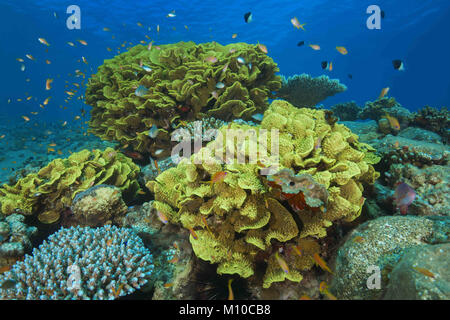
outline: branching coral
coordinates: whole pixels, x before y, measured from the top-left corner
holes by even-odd
[[[188,159],[184,159],[174,168],[169,169],[147,184],[150,190],[155,193],[154,206],[171,221],[191,230],[190,242],[196,255],[203,260],[218,264],[218,273],[237,274],[245,278],[256,275],[257,265],[266,264],[263,286],[267,288],[274,282],[283,280],[302,281],[301,271],[313,267],[312,255],[321,251],[313,239],[326,236],[326,229],[336,220],[351,221],[359,215],[364,201],[362,195],[363,183],[372,183],[379,176],[371,165],[379,161],[371,147],[358,141],[358,137],[342,124],[328,124],[324,110],[299,109],[284,101],[275,100],[265,114],[260,126],[239,125],[234,123],[220,129],[221,136]],[[280,267],[274,253],[279,253],[281,259],[286,260],[290,271],[286,274]],[[223,179],[212,183],[205,183],[219,172],[227,172]],[[279,167],[267,177],[262,174],[263,170]],[[279,145],[279,162],[273,147],[273,143]],[[252,139],[253,133],[260,136],[266,135],[267,139]],[[252,159],[251,150],[258,154],[260,160]],[[299,249],[304,254],[298,255],[292,247]],[[290,202],[287,195],[298,196]],[[262,156],[263,150],[269,151],[267,157]],[[286,201],[292,210],[282,204]]]
[[[87,103],[93,106],[90,126],[93,133],[104,139],[117,141],[139,152],[150,153],[155,157],[155,151],[161,149],[170,150],[170,132],[184,121],[192,121],[207,117],[213,117],[224,120],[236,118],[250,119],[252,114],[264,111],[268,107],[267,98],[272,96],[272,92],[280,89],[281,81],[275,74],[278,70],[277,65],[255,45],[237,43],[223,46],[215,42],[196,45],[192,42],[181,42],[173,44],[154,46],[150,49],[141,45],[135,46],[128,51],[105,62],[92,77],[87,85],[86,98]],[[136,95],[136,89],[141,86],[146,87],[142,94]],[[150,132],[151,128],[157,128],[157,132]]]
[[[137,179],[139,168],[127,157],[111,148],[107,148],[103,151],[97,150],[84,150],[73,154],[65,159],[55,159],[36,173],[29,174],[12,186],[4,184],[0,189],[0,198],[1,212],[6,215],[18,211],[26,215],[36,214],[42,223],[52,223],[59,220],[61,212],[71,205],[74,198],[77,194],[99,184],[108,184],[118,187],[122,192],[125,199],[135,195],[139,190]]]
[[[38,249],[34,249],[32,255],[26,255],[24,261],[16,263],[10,271],[0,275],[0,297],[4,299],[50,299],[54,300],[73,299],[115,299],[138,290],[149,281],[153,270],[152,256],[139,237],[129,229],[112,226],[106,226],[101,228],[75,227],[61,230],[51,235]]]
[[[313,107],[327,98],[341,92],[345,91],[348,88],[336,79],[331,79],[327,76],[324,75],[319,77],[314,78],[307,74],[302,74],[286,78],[282,76],[282,86],[278,93],[279,97],[286,100],[297,107]]]

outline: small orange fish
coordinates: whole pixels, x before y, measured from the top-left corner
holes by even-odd
[[[400,125],[397,118],[389,115],[389,114],[386,113],[385,116],[385,118],[387,118],[392,129],[397,130],[397,131],[400,130]]]
[[[300,29],[300,28],[305,31],[304,27],[306,24],[307,23],[303,24],[300,24],[297,18],[295,17],[291,19],[291,21],[292,25],[298,29]]]
[[[316,50],[320,50],[320,46],[315,44],[311,44],[309,45],[312,49],[318,51]]]
[[[21,58],[16,58],[16,60],[20,62],[24,62],[25,61]]]
[[[435,275],[430,271],[424,268],[418,267],[413,267],[413,269],[426,276],[433,278],[435,278]]]
[[[190,233],[192,236],[194,240],[198,240],[198,236],[195,231],[191,228],[189,228]]]
[[[35,60],[35,58],[30,54],[26,54],[26,57],[31,60]]]
[[[62,123],[62,127],[66,126],[67,125],[67,121],[65,121]]]
[[[26,116],[22,116],[23,119],[28,122],[29,121],[31,120]]]
[[[58,150],[57,153],[58,155],[62,155],[64,153],[60,150]]]
[[[218,59],[214,56],[209,56],[205,58],[205,61],[210,63],[214,63],[217,62]]]
[[[47,39],[42,38],[38,38],[38,41],[43,44],[47,46],[51,46],[50,45],[46,40]]]
[[[51,84],[53,81],[53,79],[50,79],[50,78],[46,80],[46,87],[45,85],[46,90],[50,90],[51,88]]]
[[[171,263],[176,264],[179,260],[179,258],[176,254],[172,259],[167,262],[169,263]]]
[[[88,45],[86,41],[84,40],[76,40],[83,45],[87,46]]]
[[[88,64],[88,63],[85,57],[83,55],[82,58],[83,63]]]
[[[43,103],[43,105],[47,105],[49,101],[49,99],[52,97],[49,97],[45,99]]]
[[[297,253],[301,258],[302,254],[302,253],[298,245],[292,245],[292,248],[296,254]]]
[[[70,96],[73,96],[74,94],[74,93],[70,91],[66,91],[64,92]]]
[[[76,45],[72,42],[68,42],[66,43],[73,47],[74,46]]]
[[[157,211],[157,216],[160,221],[164,224],[167,224],[168,223],[168,219],[165,214],[158,210]]]
[[[5,136],[5,134],[4,134],[0,136],[0,139],[3,139]]]
[[[346,48],[342,46],[337,46],[336,48],[338,52],[342,54],[343,55],[349,54],[348,53],[348,52]]]
[[[275,257],[278,263],[282,269],[285,273],[289,273],[289,268],[286,262],[283,258],[280,257],[278,252],[276,252],[275,255]]]
[[[237,36],[237,34],[235,32],[233,35],[232,33],[232,37],[234,40]]]
[[[55,149],[51,148],[47,148],[47,153],[54,152],[55,152]]]
[[[178,244],[176,243],[178,242],[174,242],[173,245],[174,248],[178,250],[179,248]]]
[[[108,239],[106,242],[107,247],[108,246],[111,246],[112,244],[112,239]]]
[[[48,145],[51,147],[53,147],[57,145],[56,143],[52,143]]]
[[[214,236],[207,222],[205,217],[202,215],[201,218],[207,229],[211,235],[211,236],[215,237]]]
[[[394,144],[395,149],[396,148],[399,148],[399,141],[396,141]]]
[[[328,286],[323,280],[320,284],[319,289],[320,293],[321,293],[325,295],[331,300],[337,300],[337,298],[328,290]]]
[[[139,189],[138,194],[144,195],[147,193],[145,191],[141,190],[140,191]]]
[[[257,43],[259,44],[257,45],[260,50],[264,53],[267,54],[268,52],[268,51],[265,45]]]
[[[314,253],[313,258],[314,262],[318,265],[324,270],[332,274],[334,274],[333,273],[330,268],[329,268],[324,260],[320,257],[318,253]]]
[[[355,236],[357,237],[353,238],[353,241],[359,243],[361,243],[365,241],[363,237],[361,236]]]
[[[307,295],[303,295],[298,299],[301,300],[313,300]]]
[[[381,99],[389,92],[390,88],[388,87],[382,89],[380,94],[378,98],[378,100]]]
[[[30,96],[25,99],[28,100],[28,101],[32,99],[32,96]]]
[[[221,171],[214,173],[210,181],[204,182],[202,183],[209,183],[211,185],[218,182],[222,182],[225,178],[228,172],[224,171]]]
[[[156,170],[157,168],[158,175],[161,174],[161,171],[158,165],[158,163],[156,159],[154,159],[154,163]]]
[[[173,286],[173,283],[166,283],[162,286],[165,288],[169,288]]]
[[[229,279],[228,282],[228,289],[229,293],[228,300],[234,300],[234,294],[232,289],[231,284],[233,280],[234,279]]]

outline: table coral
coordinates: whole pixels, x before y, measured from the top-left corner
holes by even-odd
[[[86,102],[92,106],[90,125],[91,131],[103,139],[119,141],[123,145],[127,145],[136,151],[155,155],[155,151],[161,149],[170,151],[170,132],[184,121],[192,121],[207,117],[213,117],[224,120],[239,118],[250,119],[252,114],[264,111],[268,106],[267,98],[272,97],[272,93],[281,87],[281,79],[274,74],[279,71],[275,62],[254,45],[243,43],[236,43],[223,46],[215,42],[199,44],[192,42],[178,42],[180,43],[154,46],[149,51],[147,46],[137,45],[126,52],[104,62],[98,69],[98,73],[90,78],[86,90]],[[136,89],[140,86],[145,87],[144,93],[136,95]],[[149,135],[149,130],[155,125],[158,131]]]
[[[26,255],[24,260],[15,264],[10,271],[0,275],[0,283],[3,284],[7,281],[14,281],[14,286],[6,289],[4,285],[0,286],[0,297],[4,299],[23,299],[40,300],[49,299],[53,300],[74,299],[114,299],[131,293],[145,285],[151,278],[154,267],[151,253],[145,247],[141,239],[130,229],[106,226],[101,228],[79,227],[64,228],[50,236],[38,249],[34,249],[32,255]]]
[[[296,75],[286,78],[282,75],[282,88],[277,92],[278,97],[286,100],[297,107],[313,107],[327,98],[341,92],[345,91],[348,88],[336,79],[331,79],[327,76],[324,75],[319,77],[314,78],[307,74],[302,74],[300,75]]]
[[[65,159],[55,159],[36,173],[32,173],[21,179],[14,186],[4,184],[0,189],[0,197],[1,213],[8,215],[15,212],[19,212],[27,215],[36,214],[42,223],[53,223],[59,220],[61,212],[68,208],[77,194],[95,185],[102,184],[109,184],[118,187],[122,192],[125,200],[135,195],[139,190],[137,179],[139,167],[129,158],[111,148],[107,148],[103,151],[97,150],[83,150],[73,154]]]
[[[360,213],[364,200],[362,196],[363,184],[373,183],[379,175],[371,165],[379,161],[371,147],[358,141],[358,137],[343,125],[334,123],[329,125],[324,110],[298,109],[285,101],[275,100],[265,114],[260,126],[239,125],[234,123],[220,129],[224,141],[218,138],[187,159],[183,159],[177,166],[166,171],[146,185],[155,195],[154,207],[163,213],[171,223],[176,223],[191,231],[190,241],[195,253],[200,259],[218,264],[217,273],[237,274],[245,278],[255,275],[258,265],[266,265],[262,281],[265,289],[275,282],[287,279],[298,282],[302,280],[301,272],[314,266],[312,255],[321,251],[314,238],[326,237],[326,229],[338,220],[353,221]],[[279,129],[279,164],[270,152],[263,164],[246,157],[244,163],[237,161],[227,153],[232,149],[235,154],[244,153],[256,146],[256,140],[242,138],[252,130],[260,135],[262,129]],[[280,196],[280,189],[269,184],[292,179],[295,184],[280,185],[283,192],[300,195],[293,206],[283,205],[286,199]],[[279,167],[281,174],[267,177],[260,171],[274,165]],[[276,252],[287,262],[290,271],[286,273],[281,269],[275,257]],[[206,183],[216,172],[227,171],[224,179],[215,183]],[[269,130],[268,141],[261,142],[259,148],[267,147],[276,136]],[[301,256],[296,253],[294,247],[302,251]]]

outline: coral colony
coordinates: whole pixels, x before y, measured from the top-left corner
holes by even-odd
[[[270,43],[248,43],[244,40],[223,45],[215,41],[201,43],[168,41],[163,35],[168,25],[133,23],[133,27],[148,33],[145,40],[121,42],[117,48],[108,47],[109,57],[101,56],[102,65],[94,67],[88,54],[92,40],[68,39],[63,44],[67,50],[84,50],[70,79],[61,85],[62,77],[50,74],[38,84],[46,95],[41,101],[28,93],[7,103],[31,102],[39,108],[18,116],[20,124],[9,121],[6,114],[0,116],[0,163],[4,164],[0,190],[0,300],[168,299],[246,299],[250,300],[285,299],[299,300],[322,299],[450,299],[449,282],[450,227],[449,112],[446,108],[402,106],[391,94],[399,91],[391,80],[380,87],[369,101],[353,97],[326,108],[319,102],[355,93],[354,85],[362,70],[347,70],[344,63],[354,58],[351,44],[315,42],[312,35],[302,37],[315,27],[298,15],[285,20],[296,36],[291,49],[303,64],[301,53],[315,55],[319,73],[344,72],[346,84],[325,75],[294,74],[288,70],[282,76]],[[18,69],[28,81],[29,63],[52,65],[51,49],[58,41],[47,36],[35,44],[47,51],[18,54]],[[54,91],[64,84],[64,110],[72,117],[53,123],[38,118],[59,99]],[[383,63],[396,77],[397,86],[412,64],[395,57]],[[240,22],[244,27],[256,27],[262,17],[247,11]],[[112,27],[102,26],[99,32],[116,42]],[[182,13],[174,10],[163,16],[173,22],[182,17]],[[190,32],[190,25],[172,30]],[[230,33],[228,41],[244,35]]]

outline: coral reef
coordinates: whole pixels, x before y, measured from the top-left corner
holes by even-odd
[[[332,110],[334,115],[338,117],[340,121],[354,121],[358,119],[358,114],[361,110],[361,108],[357,105],[355,101],[349,101],[351,102],[341,103],[337,104],[331,107],[331,111]]]
[[[296,75],[286,78],[282,75],[282,87],[278,92],[277,96],[285,100],[298,107],[313,107],[327,98],[341,92],[345,91],[348,88],[336,79],[331,79],[327,76],[323,75],[319,77],[314,78],[307,74],[302,74],[300,75]]]
[[[28,226],[24,223],[25,217],[19,214],[13,214],[6,217],[0,217],[0,269],[4,269],[5,267],[10,266],[23,257],[27,252],[31,250],[32,246],[31,240],[37,234],[37,228],[32,226]]]
[[[102,184],[90,188],[76,195],[72,202],[71,209],[71,216],[63,218],[63,223],[67,225],[91,226],[92,227],[101,226],[107,223],[113,223],[120,224],[120,220],[127,211],[127,207],[122,198],[120,189],[116,187]]]
[[[387,114],[398,119],[401,128],[405,127],[410,123],[413,118],[413,114],[407,109],[402,107],[393,97],[389,98],[385,97],[371,102],[366,102],[365,106],[361,109],[358,115],[358,118],[363,120],[370,119],[378,121],[383,118]]]
[[[436,244],[448,242],[450,219],[430,219],[422,217],[400,216],[382,217],[365,223],[359,226],[348,235],[347,240],[338,251],[335,264],[335,272],[330,289],[332,293],[336,295],[338,299],[379,299],[383,297],[390,281],[388,276],[408,249],[415,248],[419,251],[426,250],[429,244]],[[379,268],[381,275],[381,281],[379,289],[374,288],[370,289],[367,285],[370,276],[374,274],[374,268],[369,273],[368,268],[373,266]],[[407,297],[409,293],[401,293],[403,299]],[[440,259],[448,259],[448,256]],[[397,289],[402,290],[402,286]]]
[[[128,158],[111,148],[107,148],[103,151],[97,150],[84,150],[73,154],[65,159],[55,159],[36,173],[29,174],[12,186],[6,184],[0,187],[0,195],[1,213],[8,214],[19,212],[27,215],[36,214],[42,223],[53,223],[59,220],[61,213],[72,204],[72,201],[77,194],[95,185],[102,184],[114,185],[121,190],[125,200],[135,195],[140,188],[137,179],[139,168]]]
[[[391,272],[389,282],[383,299],[388,300],[450,300],[450,270],[448,267],[448,260],[450,256],[450,243],[445,244],[421,246],[412,248],[406,251],[398,263]],[[419,271],[424,269],[431,274],[424,274]]]
[[[394,186],[399,180],[407,183],[414,188],[418,196],[411,205],[408,210],[409,214],[424,216],[437,215],[450,215],[450,171],[448,166],[442,166],[438,165],[428,166],[420,169],[410,164],[392,164],[388,172],[389,174],[387,178],[389,185]]]
[[[320,247],[313,238],[320,238],[326,236],[326,228],[338,221],[353,221],[360,213],[364,199],[362,195],[363,183],[373,183],[378,175],[371,165],[379,161],[371,147],[359,142],[356,135],[343,125],[328,122],[324,110],[298,109],[285,101],[275,100],[266,112],[260,126],[239,125],[234,123],[220,130],[222,139],[216,139],[189,159],[184,159],[174,168],[168,169],[146,185],[155,195],[154,207],[168,218],[171,223],[180,224],[191,232],[190,240],[195,254],[203,260],[218,264],[217,272],[221,274],[237,274],[245,278],[255,275],[258,265],[267,263],[262,281],[265,289],[275,282],[289,280],[299,282],[302,278],[301,272],[313,266],[312,255],[320,252]],[[246,159],[244,163],[234,160],[234,154],[249,155],[248,150],[257,143],[244,137],[252,132],[260,133],[262,129],[279,129],[280,174],[271,173],[267,179],[260,170],[279,165],[271,151],[264,164]],[[227,172],[222,182],[204,183],[219,172]],[[289,273],[283,272],[276,258],[276,252],[285,260],[289,268]],[[271,143],[263,141],[259,148],[260,152]],[[291,205],[291,212],[283,205],[284,201]],[[295,253],[294,247],[300,248],[302,255]],[[227,155],[232,148],[233,156]],[[269,140],[275,139],[271,132]],[[241,137],[236,144],[235,137]],[[285,198],[289,193],[293,198]]]
[[[443,138],[446,144],[448,144],[450,139],[450,116],[449,112],[446,107],[442,107],[440,110],[427,106],[424,107],[414,114],[414,118],[412,121],[413,125],[415,125],[437,133]]]
[[[113,299],[129,294],[142,287],[149,281],[153,271],[152,255],[144,246],[141,239],[129,229],[112,226],[106,226],[101,228],[75,227],[61,230],[51,235],[38,249],[34,249],[32,255],[26,255],[24,260],[15,264],[10,271],[0,275],[0,281],[3,285],[0,291],[0,298],[15,299]],[[8,281],[13,282],[12,286],[6,289],[4,283]]]
[[[387,136],[379,140],[376,144],[372,144],[380,154],[382,154],[385,162],[390,164],[395,163],[411,163],[419,167],[423,167],[424,165],[439,164],[446,164],[450,155],[448,147],[441,144],[432,143],[424,141],[419,141],[398,136],[387,135]]]
[[[98,69],[98,73],[90,78],[86,90],[86,102],[93,107],[89,124],[92,132],[103,139],[116,140],[134,150],[143,153],[150,153],[154,158],[156,149],[170,151],[170,132],[184,121],[192,121],[207,117],[213,117],[224,120],[239,118],[250,119],[252,114],[264,111],[268,105],[267,99],[281,86],[281,79],[274,74],[279,71],[276,64],[255,45],[236,43],[223,46],[215,42],[199,44],[192,42],[180,42],[179,43],[147,47],[140,44],[126,52],[104,62]],[[152,127],[158,131],[152,132]],[[169,155],[162,153],[161,157]]]

